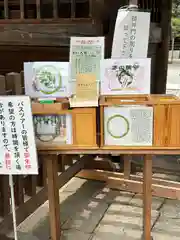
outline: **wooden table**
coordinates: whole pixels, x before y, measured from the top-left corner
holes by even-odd
[[[47,176],[48,182],[48,188],[49,210],[50,220],[51,240],[59,240],[61,236],[60,220],[59,201],[59,186],[63,186],[63,182],[59,185],[57,175],[57,160],[53,157],[56,155],[76,155],[74,154],[84,155],[79,160],[76,165],[76,167],[72,167],[71,173],[69,173],[66,177],[62,179],[65,183],[69,179],[76,175],[77,172],[83,169],[85,162],[90,160],[89,158],[93,155],[120,154],[127,155],[143,155],[144,157],[143,185],[143,233],[142,240],[151,240],[151,216],[152,194],[152,155],[176,155],[180,154],[180,150],[176,149],[162,149],[158,148],[153,150],[149,150],[144,148],[139,150],[137,148],[135,149],[109,150],[107,149],[90,150],[78,149],[79,150],[70,149],[55,151],[41,151],[40,154],[46,155]],[[131,173],[128,173],[128,165],[127,163],[126,172],[126,176]]]

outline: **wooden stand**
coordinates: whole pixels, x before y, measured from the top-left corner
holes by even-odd
[[[121,173],[103,171],[93,170],[83,170],[79,169],[77,176],[82,177],[87,179],[91,179],[103,181],[107,181],[108,187],[131,192],[143,193],[143,240],[151,240],[151,214],[152,194],[157,196],[166,194],[172,197],[171,193],[176,194],[173,188],[172,192],[166,190],[171,190],[165,186],[160,184],[163,180],[160,180],[158,185],[158,179],[155,180],[157,183],[152,185],[152,158],[151,151],[146,150],[142,151],[132,150],[128,149],[132,156],[133,154],[144,155],[144,170],[143,177],[139,177],[130,175],[130,162],[127,161],[131,160],[126,148],[125,150],[67,150],[46,152],[42,152],[42,154],[51,155],[53,154],[58,155],[70,155],[74,154],[93,155],[119,154],[124,154],[127,162],[125,165],[125,174],[119,174]],[[56,230],[56,226],[59,224],[59,220],[55,216],[55,209],[51,214],[53,219],[53,223],[51,223],[51,235],[53,240],[57,240],[60,234],[60,226],[59,229],[59,234]],[[51,208],[59,209],[58,201],[54,200],[50,201]],[[153,154],[168,154],[168,152],[163,150],[155,150]],[[175,150],[174,154],[179,154],[180,150]],[[51,189],[50,194],[56,191]],[[55,185],[51,184],[51,187],[54,189]],[[52,196],[49,195],[49,198],[52,199]],[[54,237],[54,231],[57,234]],[[170,150],[169,154],[173,153]],[[50,173],[48,177],[51,177]],[[180,183],[179,188],[180,190]]]
[[[93,170],[84,170],[80,172],[82,165],[77,169],[76,174],[79,170],[78,176],[90,179],[105,181],[110,188],[115,188],[121,190],[139,193],[143,193],[143,240],[151,240],[151,213],[152,195],[174,199],[180,199],[180,183],[172,182],[152,178],[152,155],[162,154],[163,155],[180,154],[180,134],[178,130],[180,127],[180,100],[173,96],[159,95],[141,95],[137,96],[111,96],[102,98],[100,102],[100,132],[97,133],[96,124],[96,108],[88,108],[65,110],[59,109],[59,106],[42,106],[38,105],[33,107],[33,114],[72,114],[73,118],[73,124],[75,131],[73,131],[73,136],[75,140],[74,144],[71,146],[67,146],[48,147],[49,151],[40,152],[43,154],[50,155],[50,160],[47,159],[48,187],[50,210],[50,218],[51,234],[52,240],[59,240],[60,236],[59,204],[58,187],[59,186],[56,182],[57,174],[56,164],[53,160],[52,155],[70,155],[74,154],[87,156],[90,155],[105,155],[107,154],[124,155],[124,174],[113,172]],[[154,114],[153,119],[154,124],[153,135],[153,142],[152,146],[141,146],[137,147],[133,146],[111,146],[105,145],[104,136],[104,122],[103,120],[104,106],[112,106],[117,104],[120,105],[139,105],[152,106]],[[131,175],[131,155],[144,155],[144,166],[143,177]],[[100,136],[100,148],[98,148],[96,136]],[[82,124],[86,127],[88,127],[88,132],[82,129]],[[68,177],[73,177],[74,171],[73,174]],[[47,148],[42,147],[42,150]]]

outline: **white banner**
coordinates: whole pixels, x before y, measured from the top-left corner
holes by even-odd
[[[112,54],[111,58],[145,58],[147,57],[148,49],[149,35],[150,23],[150,13],[146,12],[133,11],[129,11],[126,9],[119,9],[117,16],[115,27],[113,42],[112,47]]]
[[[31,174],[38,174],[37,154],[36,149],[34,133],[32,117],[30,97],[26,96],[0,96],[0,149],[0,174],[6,175],[11,174]]]

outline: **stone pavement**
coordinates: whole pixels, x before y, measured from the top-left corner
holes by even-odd
[[[73,178],[69,183],[60,190],[60,199],[61,203],[60,207],[61,217],[61,225],[63,232],[63,236],[62,240],[110,240],[108,239],[117,240],[121,239],[126,240],[133,240],[140,239],[142,232],[142,201],[140,195],[136,194],[111,190],[106,187],[104,183],[77,178]],[[154,240],[180,240],[180,201],[163,199],[154,197],[152,207],[152,235],[154,236]],[[32,215],[21,224],[18,228],[20,240],[46,240],[50,239],[49,235],[48,212],[48,202],[47,202],[42,206]]]

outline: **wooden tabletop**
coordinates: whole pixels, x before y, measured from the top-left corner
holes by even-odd
[[[53,154],[57,155],[64,154],[62,155],[71,154],[76,154],[83,155],[87,154],[98,155],[118,154],[117,155],[123,154],[142,155],[180,155],[180,148],[175,147],[173,148],[162,148],[158,147],[149,149],[147,147],[141,148],[143,147],[137,148],[131,148],[113,149],[102,149],[104,148],[98,149],[74,149],[73,148],[67,149],[63,149],[53,150],[55,149],[49,150],[39,150],[39,153],[44,154]]]

